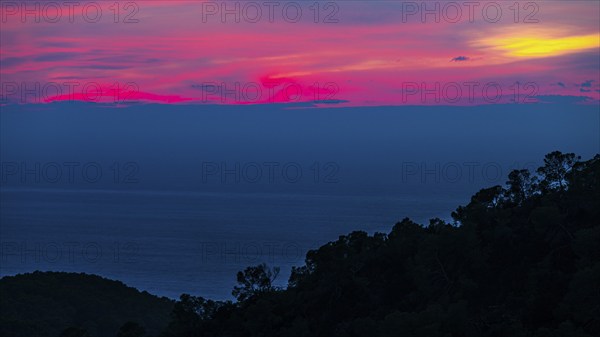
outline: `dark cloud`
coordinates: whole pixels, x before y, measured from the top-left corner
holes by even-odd
[[[58,77],[52,77],[53,80],[83,80],[86,78],[79,76],[62,76]]]
[[[136,56],[132,55],[115,55],[111,56],[107,56],[92,58],[88,60],[95,62],[108,63],[123,63],[127,64],[132,63],[157,63],[161,61],[161,59],[155,58],[140,58]]]
[[[592,92],[592,87],[597,87],[597,85],[593,85],[594,80],[588,80],[580,84],[576,84],[575,86],[580,88],[579,91],[583,93],[587,93]]]
[[[459,56],[454,58],[453,59],[452,57],[451,62],[459,62],[466,61],[470,60],[470,58],[466,56]]]
[[[313,103],[318,104],[336,104],[347,103],[350,101],[346,100],[334,99],[331,99],[327,100],[317,100],[313,101]]]
[[[589,102],[590,98],[586,96],[552,95],[541,95],[536,97],[540,103],[546,103],[575,104],[585,102]]]
[[[556,84],[561,87],[564,88],[566,87],[564,83],[562,82],[557,82]]]
[[[78,54],[79,53],[69,52],[55,52],[53,53],[49,53],[43,54],[34,58],[34,61],[41,62],[49,62],[58,61],[69,60],[75,58]]]
[[[56,42],[44,42],[40,43],[40,47],[49,47],[68,48],[77,47],[77,44],[72,42],[60,42],[54,41]]]
[[[3,68],[5,67],[9,67],[21,64],[27,61],[27,59],[26,58],[8,57],[9,58],[1,59],[0,60],[0,64]]]
[[[217,85],[209,84],[192,84],[191,87],[195,89],[198,89],[204,91],[209,90],[209,92],[213,92],[214,89],[219,87]]]
[[[132,68],[131,66],[119,65],[108,65],[94,64],[96,65],[82,66],[80,68],[94,69],[105,70],[114,70],[127,69]]]

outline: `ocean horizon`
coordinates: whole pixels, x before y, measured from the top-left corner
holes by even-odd
[[[278,286],[286,286],[291,267],[304,265],[305,253],[354,230],[388,233],[395,223],[406,217],[425,224],[434,216],[449,220],[451,211],[468,201],[468,193],[448,192],[435,198],[419,196],[409,193],[386,196],[360,195],[323,195],[243,192],[233,193],[179,191],[137,191],[10,188],[0,190],[1,203],[2,245],[0,277],[36,271],[83,272],[121,281],[140,290],[175,299],[184,293],[217,300],[233,299],[230,292],[236,283],[235,274],[245,268],[262,263],[282,269],[276,281]]]

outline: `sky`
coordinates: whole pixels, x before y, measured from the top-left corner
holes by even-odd
[[[377,1],[297,2],[261,1],[121,1],[71,2],[55,1],[3,1],[1,8],[0,94],[3,103],[44,103],[65,100],[104,102],[126,102],[240,104],[311,102],[327,105],[349,106],[524,103],[537,102],[556,96],[575,96],[582,102],[597,104],[600,98],[600,1],[539,1],[533,2],[491,1]]]

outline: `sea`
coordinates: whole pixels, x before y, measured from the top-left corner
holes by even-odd
[[[90,273],[121,281],[142,291],[175,299],[184,293],[220,300],[232,299],[231,290],[236,284],[236,272],[264,262],[270,267],[281,268],[275,284],[285,288],[292,267],[303,265],[306,252],[354,231],[389,233],[395,223],[406,217],[425,224],[434,216],[449,220],[450,211],[469,200],[468,195],[457,191],[441,194],[434,191],[429,195],[411,193],[384,196],[370,195],[324,195],[242,192],[238,193],[196,192],[40,189],[14,188],[0,191],[1,255],[0,276],[36,271],[61,271]]]

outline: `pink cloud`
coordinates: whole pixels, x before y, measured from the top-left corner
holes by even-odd
[[[80,16],[75,23],[21,22],[17,15],[9,15],[0,34],[3,42],[0,56],[2,81],[16,83],[77,81],[82,85],[87,82],[116,83],[135,83],[142,92],[135,99],[147,101],[176,102],[203,102],[207,92],[197,89],[207,83],[230,88],[258,85],[263,90],[271,93],[252,100],[228,99],[226,103],[239,104],[292,101],[284,88],[303,88],[293,101],[310,101],[319,98],[347,100],[356,105],[404,104],[400,93],[405,83],[461,83],[470,81],[508,83],[535,82],[548,93],[577,95],[598,98],[599,93],[593,87],[588,93],[575,88],[550,85],[557,82],[575,83],[598,77],[598,51],[592,51],[587,64],[573,61],[586,56],[579,51],[556,57],[520,59],[502,55],[493,48],[479,46],[474,41],[508,31],[521,32],[527,27],[550,31],[562,29],[561,34],[578,35],[598,33],[597,16],[598,3],[540,3],[544,8],[538,24],[514,23],[512,13],[506,9],[501,21],[492,25],[480,19],[473,23],[419,22],[421,16],[415,15],[410,22],[403,22],[398,3],[339,3],[338,23],[313,23],[315,14],[305,7],[303,21],[289,24],[280,18],[273,23],[264,20],[258,23],[222,23],[220,15],[213,15],[204,23],[201,4],[189,2],[148,1],[139,3],[138,23],[114,23],[114,12],[104,7],[102,20],[96,24],[86,23]],[[212,93],[209,102],[223,101],[219,93]],[[459,56],[467,57],[469,62],[449,62]],[[281,82],[276,86],[265,82],[266,78]],[[567,12],[577,16],[577,20],[559,14]],[[128,12],[121,9],[119,20]],[[333,95],[331,82],[338,86]]]

